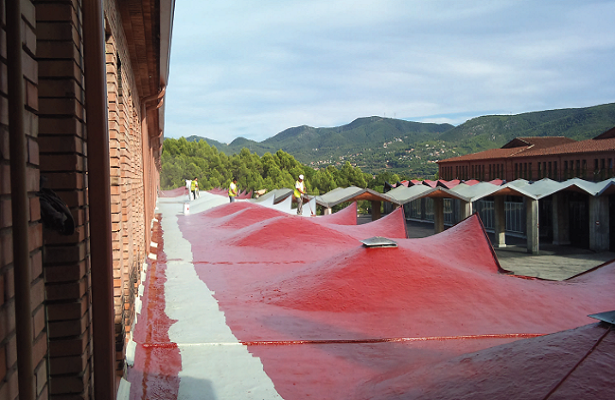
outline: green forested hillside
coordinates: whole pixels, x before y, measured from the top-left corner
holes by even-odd
[[[439,136],[441,140],[453,144],[460,149],[460,153],[468,153],[502,146],[516,137],[555,136],[563,136],[578,140],[590,139],[615,126],[615,103],[592,107],[573,109],[566,109],[534,112],[515,115],[500,115],[484,116],[472,119]]]
[[[238,185],[241,190],[250,190],[292,188],[299,174],[305,175],[308,194],[321,194],[338,187],[347,187],[352,185],[360,187],[377,187],[381,191],[385,180],[392,181],[400,180],[399,176],[388,174],[375,179],[371,175],[363,173],[360,169],[352,166],[347,162],[339,168],[331,166],[317,171],[300,163],[291,155],[281,150],[274,153],[265,153],[262,157],[244,148],[237,154],[229,156],[202,140],[189,142],[185,138],[164,140],[161,158],[162,165],[161,178],[161,189],[169,189],[184,186],[185,180],[198,178],[200,190],[206,190],[219,187],[228,187],[233,176],[238,179]]]
[[[579,140],[589,139],[615,126],[615,103],[591,107],[543,111],[512,115],[491,115],[474,118],[456,127],[449,124],[427,124],[389,118],[376,117],[360,118],[344,126],[329,128],[317,128],[302,126],[290,128],[262,142],[238,138],[228,145],[193,135],[188,140],[205,140],[220,151],[230,154],[237,154],[244,148],[263,156],[266,152],[275,153],[280,149],[291,154],[299,161],[314,168],[326,167],[331,165],[340,167],[347,162],[371,174],[387,171],[410,177],[432,177],[437,171],[438,160],[499,147],[516,137],[543,136],[564,136]]]

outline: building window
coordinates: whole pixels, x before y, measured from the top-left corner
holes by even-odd
[[[544,170],[542,166],[542,163],[538,162],[538,176],[539,178],[543,176],[544,172],[543,172]]]
[[[559,180],[559,173],[558,168],[557,161],[554,161],[553,164],[553,171],[554,175],[552,179],[560,181]]]
[[[532,178],[532,163],[528,163],[528,177],[529,175],[528,180],[530,180],[531,182]]]
[[[550,160],[548,163],[548,170],[547,177],[551,178],[552,176],[552,163]]]
[[[580,178],[581,174],[580,160],[576,160],[576,172],[575,176]]]
[[[581,176],[584,180],[587,176],[587,160],[585,159],[583,160],[582,161],[582,167]]]

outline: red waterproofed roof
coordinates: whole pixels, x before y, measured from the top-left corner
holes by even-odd
[[[521,340],[467,354],[424,368],[408,371],[400,371],[399,375],[388,373],[373,385],[366,385],[361,399],[399,399],[398,393],[405,393],[404,399],[430,399],[434,400],[463,399],[483,400],[504,399],[543,399],[552,398],[573,400],[582,399],[609,400],[615,397],[615,386],[612,381],[615,371],[615,331],[604,324],[597,323],[540,337]],[[420,382],[418,389],[416,382]]]
[[[133,398],[177,398],[180,385],[198,365],[189,363],[191,352],[206,346],[211,356],[199,360],[222,370],[229,365],[242,372],[242,366],[232,357],[240,346],[248,349],[250,358],[270,379],[279,397],[289,400],[311,398],[324,400],[351,399],[509,399],[513,398],[610,399],[614,396],[615,341],[611,333],[586,315],[610,309],[615,301],[615,262],[608,263],[565,281],[525,279],[503,273],[477,214],[439,234],[421,239],[407,239],[402,207],[378,221],[354,226],[350,217],[356,218],[356,204],[339,214],[322,217],[299,217],[247,202],[228,203],[197,214],[160,216],[154,232],[158,256],[148,260],[148,280],[143,307],[133,334],[138,345],[130,377]],[[182,278],[205,283],[198,289],[210,291],[216,302],[212,310],[195,302],[188,307],[204,312],[196,315],[208,323],[195,325],[204,330],[219,316],[238,342],[207,342],[198,347],[171,341],[173,325],[184,321],[169,318],[166,313],[182,304],[165,292],[180,270],[191,272]],[[188,241],[186,258],[167,259],[166,252],[176,248],[170,223],[178,227],[174,234]],[[366,248],[360,241],[375,235],[395,239],[397,248]],[[204,390],[216,388],[218,376],[211,375],[201,384]],[[196,331],[188,338],[218,337],[215,328],[212,333]],[[191,301],[195,293],[187,292],[183,301]],[[184,288],[188,281],[180,280],[173,285]]]
[[[457,179],[448,181],[442,180],[438,180],[437,182],[437,186],[446,187],[444,188],[451,189],[461,183],[461,181]]]
[[[474,377],[474,367],[466,361],[481,351],[527,338],[575,328],[591,322],[587,314],[608,308],[615,300],[615,265],[611,264],[565,282],[522,279],[502,273],[477,215],[437,235],[421,239],[405,239],[402,208],[378,221],[358,226],[318,223],[316,218],[305,218],[281,213],[249,203],[235,202],[199,214],[178,217],[182,236],[191,243],[192,258],[197,275],[214,294],[232,332],[260,361],[281,397],[288,400],[311,398],[325,399],[358,398],[382,399],[432,397],[430,392],[438,393],[440,377],[451,379],[442,363],[453,363],[459,377]],[[494,387],[502,386],[501,392],[491,392],[491,399],[510,398],[506,384],[499,381],[497,372],[508,364],[507,356],[494,357],[492,362],[484,364],[484,378],[498,380],[488,383]],[[386,249],[365,248],[359,241],[373,236],[393,237],[399,247]],[[402,379],[415,373],[425,379]],[[402,389],[393,393],[385,387]],[[459,390],[471,387],[469,382]]]

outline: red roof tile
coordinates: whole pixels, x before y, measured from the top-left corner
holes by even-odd
[[[615,136],[611,138],[605,135],[608,131],[596,138],[582,141],[577,141],[563,137],[539,137],[517,138],[508,143],[504,147],[497,149],[492,149],[481,152],[447,159],[438,161],[442,163],[472,161],[491,159],[499,159],[536,156],[570,154],[579,153],[609,151],[615,151]]]

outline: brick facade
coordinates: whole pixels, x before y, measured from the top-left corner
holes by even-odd
[[[143,180],[141,128],[138,101],[131,96],[136,92],[133,79],[126,79],[126,65],[130,65],[129,60],[121,58],[116,38],[120,33],[108,36],[106,47],[107,55],[107,87],[109,102],[109,122],[110,144],[112,228],[113,251],[114,295],[116,334],[116,359],[118,372],[122,373],[127,335],[130,331],[134,316],[134,300],[145,255],[144,214],[144,189]]]
[[[87,140],[84,74],[83,12],[81,0],[22,0],[22,57],[25,95],[24,114],[27,139],[27,179],[31,276],[31,296],[34,366],[33,375],[38,399],[89,399],[94,397],[94,351],[92,319],[93,312],[92,293],[96,286],[91,277],[90,212],[88,192],[88,151]],[[126,339],[135,315],[134,302],[142,266],[149,248],[150,225],[158,189],[160,140],[157,115],[148,110],[141,100],[153,96],[149,88],[159,83],[144,85],[151,72],[141,65],[133,68],[135,45],[139,32],[127,38],[122,15],[136,16],[127,12],[129,5],[115,0],[107,0],[103,2],[105,16],[107,88],[109,131],[112,237],[114,291],[116,361],[115,368],[118,376],[123,375]],[[7,56],[5,0],[0,0],[0,194],[0,400],[15,400],[19,395],[18,386],[15,299],[8,105],[10,100],[7,85]],[[75,225],[74,233],[66,236],[42,224],[39,196],[39,183],[59,196],[69,210]],[[156,20],[154,1],[143,0],[143,17],[147,25]],[[146,62],[157,68],[158,59],[149,57]]]
[[[559,137],[531,138],[518,138],[499,149],[494,149],[439,161],[439,175],[441,179],[449,180],[458,179],[464,180],[475,179],[482,181],[488,181],[496,179],[511,181],[516,179],[537,180],[544,178],[561,181],[575,177],[591,181],[601,181],[615,176],[615,139],[610,135],[605,135],[612,129],[593,139],[578,142],[573,140]]]
[[[37,51],[36,34],[35,6],[30,1],[22,1],[21,31],[22,35],[22,66],[25,94],[23,109],[24,126],[26,135],[27,161],[26,183],[28,199],[28,231],[31,280],[30,286],[31,296],[31,313],[33,332],[32,342],[33,346],[33,375],[36,398],[47,399],[49,387],[47,379],[47,322],[45,316],[45,289],[43,273],[43,254],[42,229],[39,200],[35,193],[39,190],[39,164],[41,160],[39,153],[38,122],[37,114],[40,107],[36,55]],[[11,175],[9,143],[9,120],[8,109],[9,99],[7,75],[7,40],[5,10],[5,0],[0,0],[0,13],[2,17],[0,36],[0,399],[14,399],[18,397],[17,350],[14,270],[13,257]]]

